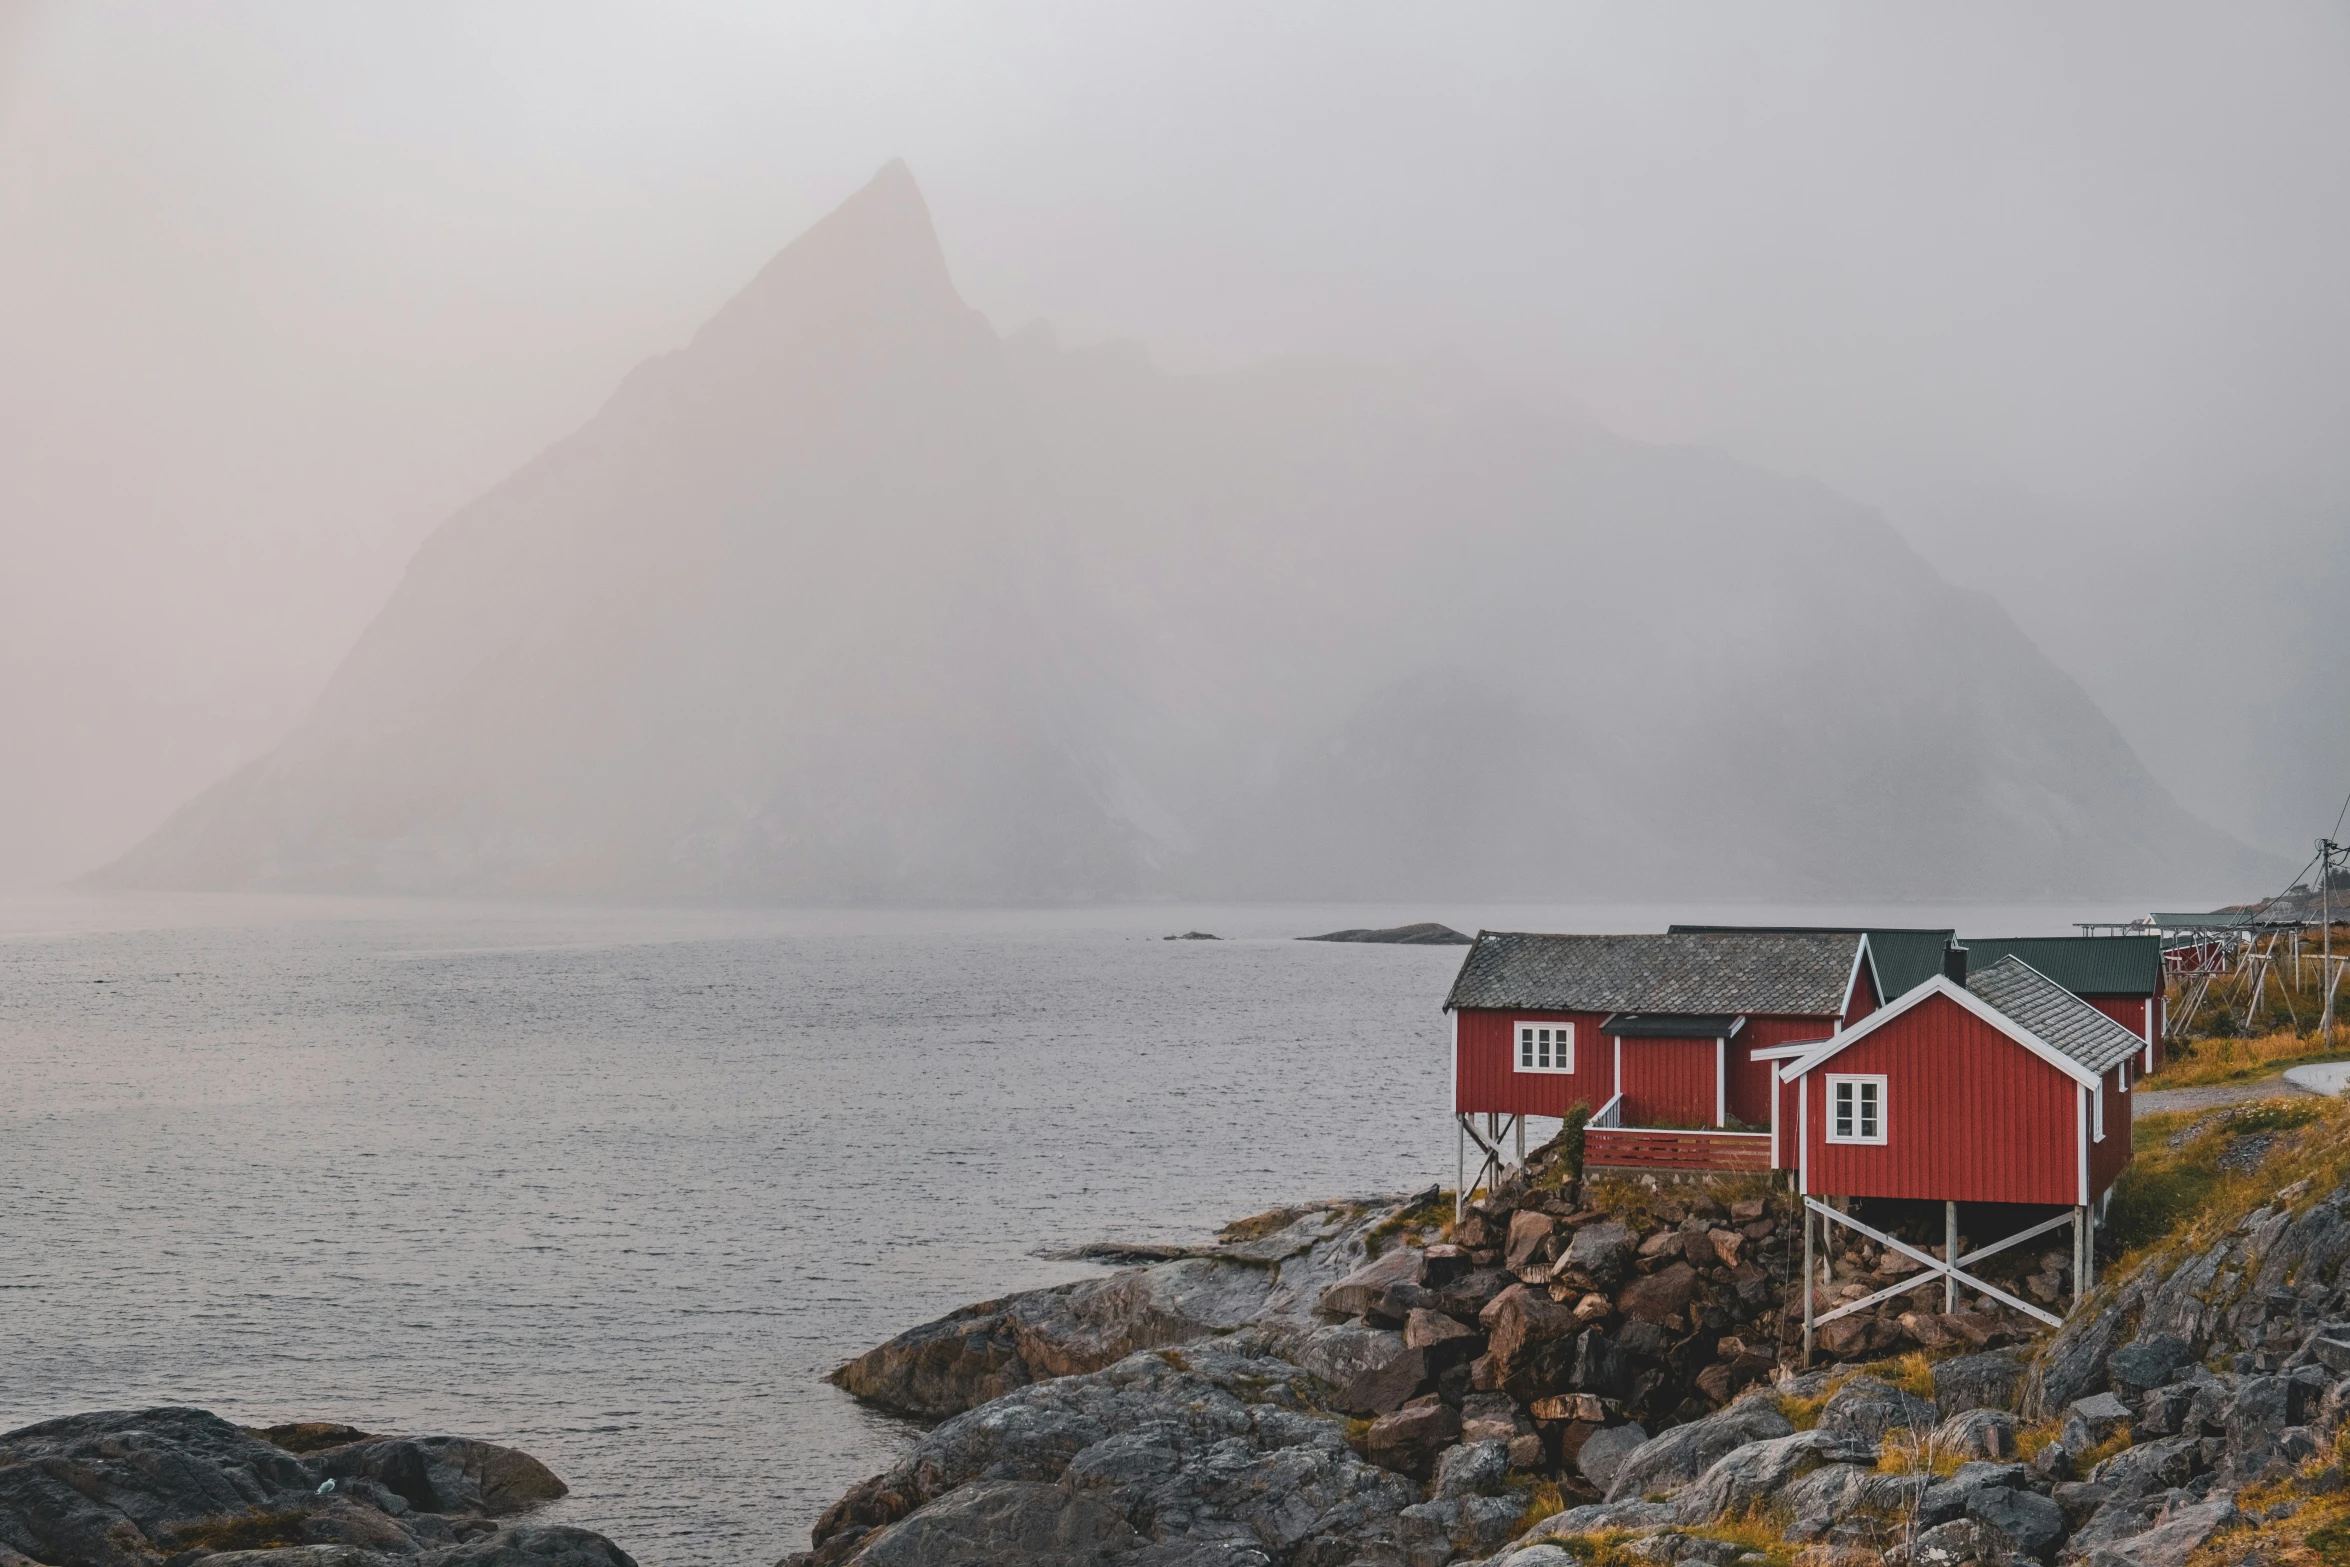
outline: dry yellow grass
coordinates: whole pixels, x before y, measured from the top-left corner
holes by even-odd
[[[2340,1051],[2330,1053],[2319,1050],[2315,1039],[2288,1029],[2249,1038],[2205,1038],[2168,1045],[2163,1069],[2143,1081],[2149,1090],[2215,1085],[2253,1080],[2277,1073],[2287,1066],[2318,1060],[2340,1059]]]
[[[2133,1157],[2116,1184],[2107,1230],[2126,1252],[2106,1273],[2107,1280],[2124,1279],[2148,1249],[2205,1244],[2254,1208],[2274,1201],[2280,1192],[2306,1180],[2289,1201],[2312,1201],[2350,1180],[2350,1101],[2299,1096],[2260,1101],[2217,1111],[2174,1112],[2144,1117],[2133,1124]],[[2243,1140],[2256,1136],[2270,1141],[2264,1157],[2230,1170],[2221,1160]],[[2179,1146],[2172,1141],[2198,1125],[2206,1129]]]

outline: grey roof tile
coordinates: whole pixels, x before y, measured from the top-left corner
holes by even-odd
[[[1481,932],[1467,954],[1445,1004],[1447,1009],[1532,1009],[1562,1011],[1836,1015],[1842,1006],[1859,945],[1858,935],[1723,933],[1581,935]]]
[[[2101,1074],[2144,1048],[2145,1041],[2012,953],[1969,977],[1967,989],[1979,999],[2092,1072]]]

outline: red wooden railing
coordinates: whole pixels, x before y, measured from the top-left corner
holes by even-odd
[[[1766,1172],[1770,1167],[1770,1134],[1623,1128],[1610,1130],[1595,1127],[1586,1129],[1584,1155],[1585,1165],[1669,1169],[1693,1169],[1732,1172]]]

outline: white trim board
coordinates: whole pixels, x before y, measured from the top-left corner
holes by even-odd
[[[1860,935],[1852,970],[1849,974],[1843,998],[1843,1005],[1838,1014],[1839,1019],[1850,1015],[1857,979],[1865,962],[1880,1009],[1886,1002],[1883,985],[1866,933]]]

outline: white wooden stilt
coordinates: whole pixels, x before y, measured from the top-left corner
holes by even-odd
[[[1944,1258],[1954,1263],[1958,1256],[1958,1235],[1955,1200],[1946,1201],[1946,1234]],[[1957,1308],[1957,1277],[1953,1272],[1945,1274],[1945,1314],[1955,1312]]]
[[[1808,1370],[1814,1349],[1816,1270],[1814,1251],[1814,1218],[1808,1199],[1803,1210],[1803,1267],[1804,1273],[1803,1306],[1804,1313],[1803,1334],[1804,1367]]]

